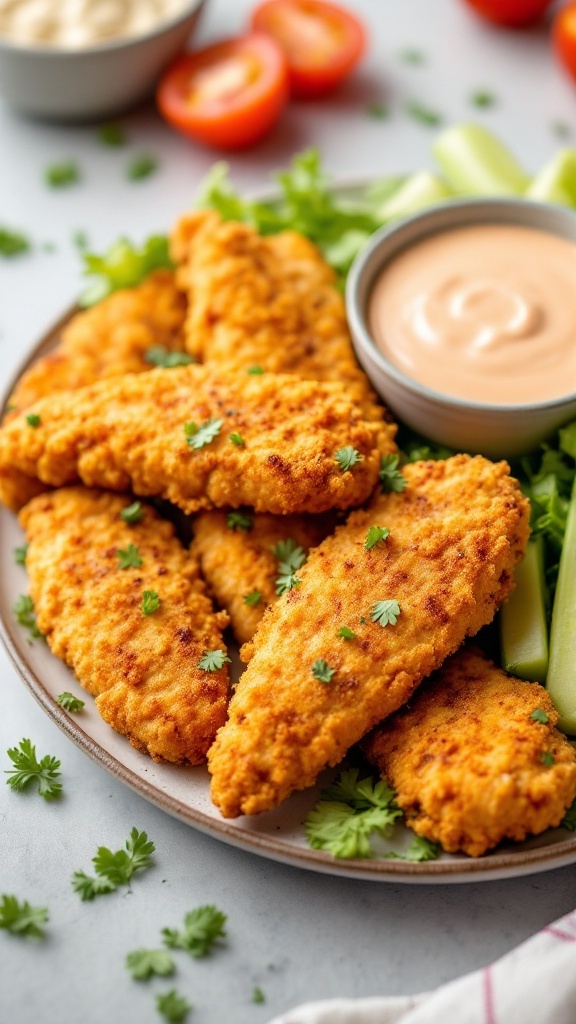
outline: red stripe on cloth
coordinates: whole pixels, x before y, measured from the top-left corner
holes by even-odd
[[[484,1002],[485,1024],[496,1024],[494,1008],[492,982],[491,967],[486,967],[483,972],[483,988]]]
[[[576,942],[576,936],[573,936],[568,933],[562,931],[552,926],[550,926],[543,929],[543,932],[554,936],[557,938],[565,940],[573,943]]]

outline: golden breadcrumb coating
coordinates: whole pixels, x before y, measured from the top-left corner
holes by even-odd
[[[458,455],[445,461],[415,463],[404,468],[407,486],[404,492],[377,495],[367,510],[358,511],[312,552],[298,575],[302,581],[265,613],[252,642],[244,647],[241,656],[250,661],[229,706],[229,717],[209,753],[213,799],[225,817],[262,812],[279,804],[294,790],[310,786],[323,766],[338,764],[346,750],[382,719],[404,704],[420,681],[457,650],[464,638],[488,623],[512,586],[512,573],[527,544],[529,506],[505,463],[494,464],[483,458]],[[371,618],[376,602],[397,601],[401,609],[396,624],[381,625]],[[370,526],[386,526],[390,531],[389,538],[366,551],[365,540]],[[315,679],[311,666],[323,659],[335,673],[329,683]],[[338,638],[341,626],[354,630],[355,639]]]
[[[189,309],[186,325],[187,349],[203,363],[236,363],[242,370],[256,364],[267,371],[296,374],[304,379],[339,381],[362,407],[367,418],[383,417],[383,411],[355,358],[346,318],[343,296],[337,288],[335,275],[314,244],[294,230],[263,237],[248,225],[234,221],[223,222],[216,212],[198,211],[187,214],[176,225],[171,238],[172,257],[179,266],[178,281],[188,297]]]
[[[216,603],[227,611],[234,634],[240,645],[251,640],[267,606],[277,600],[275,583],[279,575],[278,562],[273,550],[279,542],[290,540],[306,554],[332,532],[336,524],[336,515],[328,513],[318,516],[274,516],[266,514],[254,514],[250,530],[230,528],[227,524],[227,513],[214,511],[202,513],[194,520],[194,538],[191,549],[199,561],[202,574]],[[257,605],[246,604],[245,597],[256,592],[261,595]]]
[[[171,351],[181,351],[185,348],[183,331],[186,308],[184,297],[176,287],[174,273],[168,270],[157,270],[136,287],[116,292],[90,309],[76,314],[63,329],[60,341],[54,350],[39,359],[23,374],[9,400],[9,404],[20,411],[57,391],[78,389],[103,378],[151,370],[151,364],[145,360],[146,352],[157,345]]]
[[[519,841],[558,825],[576,795],[576,752],[555,726],[559,717],[545,688],[506,675],[481,653],[472,649],[459,652],[426,682],[408,705],[373,732],[364,745],[367,756],[394,788],[409,825],[420,835],[438,841],[450,853],[461,851],[477,858],[506,838]],[[542,723],[531,718],[538,708],[549,718]]]
[[[26,561],[39,628],[44,632],[52,652],[73,668],[82,686],[94,696],[99,713],[118,732],[127,736],[134,747],[148,752],[155,760],[201,764],[218,727],[225,721],[228,689],[227,667],[212,673],[197,667],[205,651],[226,649],[221,634],[228,621],[225,612],[215,614],[202,582],[196,560],[180,546],[171,524],[161,519],[151,507],[144,505],[142,521],[128,526],[119,515],[133,498],[72,487],[36,498],[19,514],[29,542]],[[137,547],[142,566],[119,569],[118,551],[131,544]],[[158,610],[144,616],[141,603],[145,590],[155,591],[162,602]]]
[[[194,365],[105,380],[74,392],[62,392],[33,405],[28,416],[21,414],[0,429],[0,496],[6,505],[18,509],[29,496],[30,480],[57,487],[82,481],[85,485],[166,498],[188,513],[207,507],[251,505],[257,510],[277,513],[316,512],[362,504],[371,493],[378,478],[380,456],[376,446],[381,424],[364,422],[340,384],[303,381],[288,375],[253,376],[224,367],[208,368]],[[185,423],[203,425],[212,419],[222,423],[219,435],[196,451],[185,432]],[[350,471],[342,472],[336,460],[337,449],[351,446],[363,457]],[[245,444],[237,446],[229,438],[232,431],[240,434]]]

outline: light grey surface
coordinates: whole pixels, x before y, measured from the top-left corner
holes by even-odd
[[[0,889],[50,907],[49,940],[34,947],[0,932],[0,1022],[6,1024],[107,1024],[111,1021],[154,1023],[154,993],[176,985],[196,1007],[190,1020],[199,1024],[258,1024],[298,1001],[329,996],[411,992],[425,989],[486,963],[576,904],[576,867],[527,879],[456,888],[414,888],[338,880],[274,864],[226,847],[168,818],[119,785],[77,751],[40,712],[2,653],[0,659],[3,700],[0,721],[0,768],[7,768],[6,747],[29,735],[40,751],[61,757],[66,795],[60,805],[44,804],[38,797],[13,794],[0,782]],[[273,136],[259,148],[231,161],[242,187],[260,188],[268,171],[304,145],[320,144],[330,171],[343,177],[393,172],[428,165],[432,132],[400,114],[403,99],[416,96],[454,120],[474,115],[465,98],[474,88],[489,87],[499,95],[499,107],[480,118],[503,133],[529,168],[538,168],[558,144],[549,125],[556,120],[568,120],[576,135],[576,93],[557,70],[542,33],[499,34],[474,22],[456,0],[404,0],[393,3],[358,0],[351,4],[370,21],[372,50],[361,76],[336,101],[291,108]],[[0,264],[0,371],[2,378],[78,290],[77,257],[69,238],[75,229],[86,229],[94,246],[101,248],[122,233],[139,239],[166,226],[187,205],[213,156],[170,133],[153,114],[141,111],[126,121],[132,138],[129,152],[102,150],[89,129],[54,129],[21,120],[0,108],[0,223],[27,229],[37,242],[56,241],[59,251]],[[178,960],[177,977],[138,985],[126,974],[122,960],[129,949],[157,945],[161,926],[175,926],[187,908],[213,900],[229,913],[229,945],[209,961]],[[132,825],[146,829],[157,844],[156,867],[133,883],[132,895],[117,893],[85,905],[71,892],[69,879],[74,868],[88,869],[97,844],[120,846]],[[71,157],[83,164],[83,185],[54,194],[42,185],[42,169],[48,162]],[[203,28],[204,39],[238,30],[249,3],[216,0]],[[163,164],[157,177],[141,184],[127,184],[122,172],[132,152],[158,152]],[[407,67],[396,58],[399,48],[419,45],[430,57],[425,68]],[[373,121],[364,114],[367,102],[387,99],[396,110],[388,122]],[[265,1006],[251,1005],[250,994],[255,983],[267,994]]]

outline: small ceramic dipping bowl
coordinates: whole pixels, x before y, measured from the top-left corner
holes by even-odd
[[[375,282],[385,267],[407,248],[436,233],[472,225],[501,224],[518,225],[548,232],[576,243],[576,214],[564,208],[524,200],[504,199],[459,200],[436,207],[377,232],[358,256],[349,274],[346,293],[347,312],[357,356],[375,389],[398,419],[427,438],[460,451],[479,453],[495,458],[510,457],[526,453],[548,437],[562,424],[576,417],[576,391],[556,399],[528,404],[502,405],[460,399],[433,389],[415,380],[391,363],[376,345],[369,328],[368,307]]]
[[[0,94],[19,112],[33,117],[60,122],[81,122],[107,118],[126,111],[150,95],[161,72],[185,46],[196,25],[206,0],[187,0],[180,14],[160,23],[153,30],[141,35],[115,39],[80,49],[65,49],[57,46],[12,44],[8,38],[0,38]]]

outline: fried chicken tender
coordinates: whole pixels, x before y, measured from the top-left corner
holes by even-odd
[[[228,621],[225,612],[215,614],[200,577],[197,561],[177,541],[172,526],[147,505],[141,521],[128,526],[119,515],[132,498],[73,487],[38,497],[21,512],[20,519],[29,541],[26,562],[38,623],[53,653],[73,668],[82,686],[94,696],[99,713],[115,730],[128,737],[132,745],[160,761],[201,763],[218,727],[225,721],[228,687],[226,667],[210,673],[197,667],[204,652],[225,648],[221,634]],[[142,565],[120,569],[119,552],[134,544]],[[161,602],[159,609],[145,616],[142,609],[143,593],[155,590]]]
[[[202,574],[216,603],[228,612],[234,635],[240,644],[251,640],[267,606],[277,600],[275,583],[279,576],[278,559],[273,552],[279,542],[291,540],[305,555],[334,530],[337,521],[336,515],[329,513],[318,516],[275,516],[259,513],[251,517],[252,524],[248,530],[228,526],[226,513],[215,511],[200,514],[194,521],[194,539],[190,548],[199,561]],[[246,596],[255,593],[261,595],[256,604],[246,603]]]
[[[313,243],[297,232],[289,231],[265,237],[246,224],[233,221],[224,222],[216,212],[198,211],[187,214],[177,223],[171,238],[172,257],[179,266],[178,281],[188,297],[189,309],[186,324],[186,347],[202,363],[235,362],[242,370],[256,364],[267,371],[295,374],[304,379],[340,381],[346,385],[347,391],[361,406],[367,419],[382,418],[383,411],[355,359],[345,313],[343,297],[336,287],[336,276]]]
[[[462,851],[477,858],[506,838],[519,841],[558,825],[576,795],[576,752],[555,726],[559,717],[545,688],[508,676],[477,650],[465,649],[453,657],[423,685],[410,703],[373,732],[364,745],[367,756],[398,793],[397,800],[405,812],[408,825],[421,835],[441,843],[447,852]],[[532,717],[537,709],[548,717],[541,722]]]
[[[21,411],[54,392],[81,388],[103,378],[151,370],[151,365],[145,358],[147,352],[156,345],[171,351],[184,351],[183,331],[186,308],[184,297],[176,286],[174,273],[168,270],[157,270],[136,287],[116,292],[92,308],[77,314],[64,326],[59,343],[54,350],[39,359],[23,374],[9,400],[10,405]]]
[[[310,786],[323,766],[337,764],[348,749],[371,728],[406,702],[419,682],[437,668],[464,640],[489,622],[512,587],[512,573],[527,544],[529,506],[505,463],[494,464],[483,458],[458,455],[442,462],[419,462],[404,467],[407,486],[403,492],[377,495],[368,508],[350,515],[348,522],[313,550],[298,574],[302,581],[266,612],[251,643],[243,647],[242,655],[249,663],[230,704],[228,721],[219,732],[208,757],[213,799],[225,817],[262,812],[280,804],[292,791]],[[388,526],[390,536],[367,551],[365,541],[370,526]],[[338,637],[341,626],[355,633],[353,640]]]
[[[277,513],[316,512],[359,505],[369,497],[378,479],[380,456],[377,445],[381,424],[364,422],[341,384],[304,381],[288,375],[253,376],[224,367],[212,368],[191,366],[108,379],[75,392],[62,392],[35,404],[28,416],[22,414],[0,429],[0,497],[9,507],[18,508],[38,491],[38,483],[57,487],[82,481],[85,485],[166,498],[188,513],[211,507],[250,505],[257,510]],[[351,445],[362,457],[352,469],[342,473],[335,452]],[[238,446],[229,439],[231,433],[239,433],[244,443]]]

